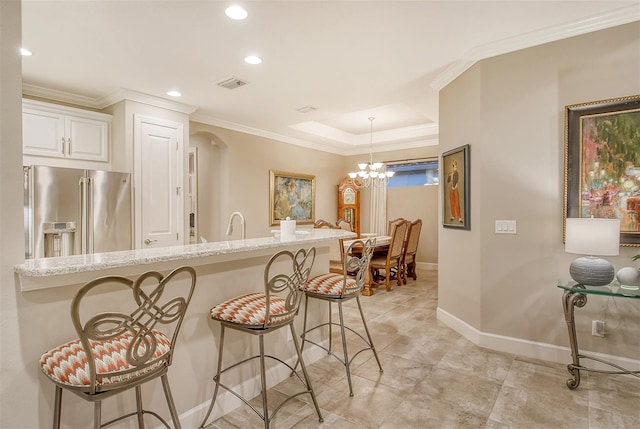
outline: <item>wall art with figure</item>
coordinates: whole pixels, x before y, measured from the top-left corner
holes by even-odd
[[[470,149],[469,145],[465,145],[443,153],[441,165],[442,176],[440,183],[444,185],[443,190],[443,208],[442,219],[443,227],[452,228],[457,228],[466,230],[470,230],[470,162],[469,153]]]
[[[621,232],[620,244],[627,245],[640,246],[640,226],[638,216],[640,212],[640,96],[634,96],[566,106],[565,113],[566,130],[565,147],[565,217],[587,217],[619,219]]]
[[[279,225],[280,221],[289,218],[292,220],[296,220],[298,224],[310,224],[314,222],[315,212],[315,176],[270,170],[270,226]]]

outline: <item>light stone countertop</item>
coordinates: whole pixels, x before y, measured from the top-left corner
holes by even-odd
[[[313,244],[334,239],[351,239],[355,238],[355,233],[337,229],[309,229],[307,230],[298,230],[294,239],[284,241],[276,236],[241,240],[225,241],[157,248],[153,248],[48,258],[30,259],[14,267],[14,271],[19,277],[23,283],[22,290],[39,289],[40,287],[24,287],[24,282],[44,277],[61,276],[153,264],[189,260],[191,264],[198,265],[194,259],[203,258],[208,261],[217,256],[232,256],[226,259],[238,259],[238,254],[255,251],[281,248],[285,246]]]

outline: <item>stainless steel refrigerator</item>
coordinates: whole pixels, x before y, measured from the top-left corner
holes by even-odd
[[[24,166],[24,212],[25,234],[25,259],[95,253],[132,249],[132,215],[131,178],[130,173],[124,173],[40,166]]]

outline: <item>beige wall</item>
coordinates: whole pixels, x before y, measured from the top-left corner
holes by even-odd
[[[504,336],[526,342],[568,346],[567,334],[562,312],[561,291],[556,286],[558,279],[568,279],[568,265],[575,256],[565,253],[562,242],[563,212],[563,188],[564,106],[601,99],[640,94],[640,22],[626,25],[485,60],[477,64],[445,88],[440,95],[440,148],[442,152],[467,143],[471,145],[471,231],[439,229],[439,306],[441,310],[469,325],[470,329],[492,336]],[[576,323],[582,348],[616,356],[639,359],[640,338],[637,334],[637,301],[589,296],[587,307],[577,310]],[[498,219],[513,219],[517,221],[517,235],[495,235],[493,222]],[[639,249],[621,248],[621,256],[609,258],[617,269],[637,264],[630,259]],[[590,336],[591,319],[606,319],[611,331],[604,339]]]
[[[430,269],[437,269],[438,259],[438,208],[439,186],[421,186],[419,187],[389,188],[387,195],[387,219],[393,219],[401,217],[410,220],[423,219],[423,226],[420,237],[417,260],[420,267]],[[428,158],[438,158],[439,150],[437,145],[425,146],[424,147],[376,153],[373,160],[386,162]],[[370,189],[361,189],[361,231],[369,230],[370,208]],[[357,163],[366,161],[367,155],[353,155],[345,158],[346,168],[345,173],[357,169]]]
[[[199,224],[200,234],[212,241],[226,239],[225,233],[230,214],[235,211],[241,211],[246,219],[247,237],[261,237],[268,236],[273,228],[269,222],[269,171],[273,170],[314,175],[316,188],[315,217],[330,220],[336,220],[337,206],[337,186],[345,174],[345,160],[342,156],[296,146],[252,135],[195,122],[190,122],[191,145],[198,147],[199,159],[199,202],[201,206]],[[236,224],[232,238],[239,238],[239,229]]]
[[[22,80],[21,75],[21,59],[16,51],[20,44],[21,26],[20,1],[0,1],[0,102],[0,187],[1,191],[0,206],[0,286],[0,428],[37,428],[37,410],[39,396],[37,386],[37,360],[41,352],[37,346],[22,341],[21,337],[28,338],[30,334],[18,322],[18,311],[25,305],[25,301],[14,283],[13,266],[22,262],[24,257],[22,211],[22,188],[21,99]]]

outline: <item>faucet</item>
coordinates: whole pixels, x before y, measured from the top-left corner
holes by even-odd
[[[240,218],[241,228],[242,228],[241,235],[243,241],[246,237],[246,226],[245,219],[242,213],[237,211],[232,213],[229,219],[228,227],[227,228],[226,235],[231,235],[233,232],[233,221],[235,217],[239,217]]]

